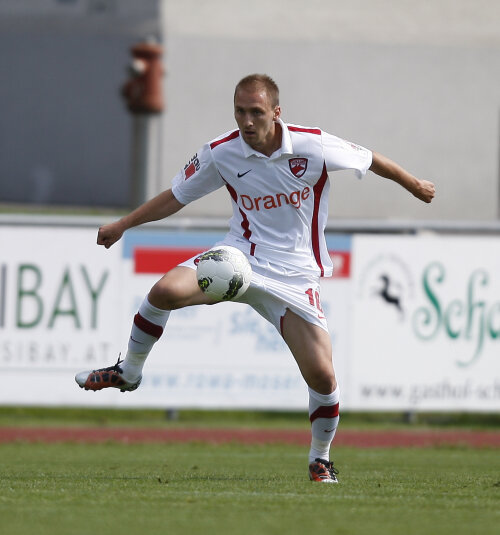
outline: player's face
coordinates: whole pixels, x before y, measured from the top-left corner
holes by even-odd
[[[273,106],[269,98],[265,88],[240,89],[236,92],[234,100],[234,115],[244,141],[254,149],[269,156],[281,145],[281,134],[276,128],[276,123],[281,113],[280,106]]]

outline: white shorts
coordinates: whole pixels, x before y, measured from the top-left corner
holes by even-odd
[[[322,328],[328,332],[327,320],[321,308],[319,279],[295,275],[281,275],[252,264],[252,277],[250,285],[246,292],[240,297],[233,301],[248,304],[274,326],[282,335],[282,322],[287,308],[307,321]],[[180,264],[182,266],[196,269],[195,259],[200,255],[196,256]]]

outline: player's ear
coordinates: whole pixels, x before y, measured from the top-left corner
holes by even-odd
[[[274,113],[273,120],[276,121],[280,118],[281,114],[281,109],[279,105],[276,105],[274,109]]]

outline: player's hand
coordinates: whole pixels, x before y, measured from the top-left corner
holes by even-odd
[[[425,180],[419,180],[414,191],[413,192],[414,196],[426,203],[430,203],[435,195],[435,186],[432,182]]]
[[[97,245],[103,245],[107,250],[122,237],[123,231],[119,222],[115,222],[110,224],[100,227],[98,232],[97,241]]]

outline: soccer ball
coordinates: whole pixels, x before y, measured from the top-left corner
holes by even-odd
[[[229,246],[218,246],[205,252],[197,258],[197,276],[198,284],[202,291],[211,297],[218,301],[227,301],[242,296],[249,286],[251,281],[252,271],[250,264],[245,255],[239,249]]]

